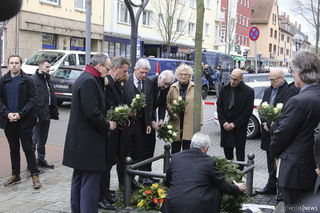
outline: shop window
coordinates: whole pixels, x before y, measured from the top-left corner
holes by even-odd
[[[130,58],[131,55],[130,50],[131,45],[129,44],[127,45],[125,46],[127,46],[126,57],[126,58]]]
[[[42,49],[57,49],[57,36],[56,34],[42,33]]]
[[[84,51],[85,49],[85,39],[83,38],[71,37],[70,40],[70,50],[77,50]]]
[[[120,43],[115,43],[116,50],[115,51],[115,56],[121,55],[120,54]]]
[[[126,44],[121,43],[120,51],[120,55],[125,57],[126,53]]]
[[[115,55],[115,43],[114,42],[110,42],[109,45],[110,49],[109,50],[109,55],[110,57],[114,57]]]

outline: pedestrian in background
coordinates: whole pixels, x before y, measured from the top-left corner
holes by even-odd
[[[313,154],[314,138],[314,130],[317,126],[320,120],[320,84],[320,60],[315,53],[308,51],[299,51],[292,57],[292,67],[295,85],[301,89],[299,94],[290,98],[285,105],[282,113],[277,122],[277,127],[272,135],[271,149],[271,153],[275,158],[279,158],[278,171],[278,184],[281,189],[282,194],[286,211],[288,212],[297,205],[303,205],[305,198],[313,193],[316,180],[316,175],[315,171],[316,167]]]
[[[4,131],[9,144],[12,170],[12,174],[4,184],[6,186],[16,183],[21,181],[20,172],[21,168],[20,163],[20,141],[26,157],[28,167],[31,173],[33,185],[33,189],[39,189],[41,186],[39,176],[39,171],[37,167],[35,153],[32,138],[32,130],[36,122],[35,110],[36,100],[36,91],[34,83],[30,77],[21,70],[22,60],[19,55],[11,55],[8,59],[8,66],[9,70],[7,74],[0,78],[0,126]]]
[[[96,54],[91,57],[90,65],[86,65],[85,71],[78,77],[74,84],[72,95],[72,100],[71,109],[65,143],[63,160],[62,164],[74,169],[72,178],[71,189],[71,209],[73,213],[85,213],[98,212],[99,192],[100,182],[102,171],[106,171],[106,137],[108,132],[116,128],[115,122],[106,120],[105,117],[106,112],[104,90],[104,78],[108,75],[111,65],[110,59],[105,54]]]
[[[217,99],[219,96],[220,91],[221,79],[221,68],[222,67],[219,66],[215,67],[215,68],[213,72],[212,78],[214,82],[215,88],[215,92]]]
[[[236,157],[238,161],[245,161],[245,147],[246,143],[247,127],[249,119],[252,114],[254,102],[254,93],[253,89],[246,85],[243,81],[243,76],[244,72],[239,69],[234,69],[230,76],[230,83],[221,89],[221,93],[217,101],[217,109],[221,132],[221,147],[223,147],[225,156],[228,160],[234,160],[234,147],[236,150]],[[243,166],[238,167],[242,170]]]
[[[55,95],[53,89],[53,85],[50,79],[49,71],[50,67],[50,62],[45,59],[41,59],[38,64],[39,68],[36,71],[32,78],[35,84],[36,91],[37,95],[36,101],[36,105],[37,123],[33,129],[33,144],[37,151],[38,156],[37,161],[37,166],[41,167],[54,169],[54,165],[49,165],[45,159],[46,152],[45,147],[47,141],[50,124],[50,119],[58,120],[59,118],[58,108]]]

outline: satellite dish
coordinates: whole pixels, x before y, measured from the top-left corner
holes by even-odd
[[[10,1],[5,0],[1,0],[0,15],[0,21],[5,21],[11,18],[17,14],[20,10],[22,4],[22,0],[8,0]]]

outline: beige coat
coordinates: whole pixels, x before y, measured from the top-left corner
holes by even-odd
[[[186,100],[187,104],[185,109],[184,116],[183,132],[182,137],[183,140],[191,140],[193,135],[193,118],[194,98],[194,82],[190,81],[190,82],[187,89],[186,96]],[[169,90],[167,97],[167,107],[168,111],[170,111],[173,100],[177,100],[180,95],[179,86],[179,82],[175,82],[177,83],[172,84]],[[169,119],[169,123],[171,124],[180,131],[180,116],[178,116],[176,120],[171,118]],[[180,135],[179,133],[175,141],[180,141]]]

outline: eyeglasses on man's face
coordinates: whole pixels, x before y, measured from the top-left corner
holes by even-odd
[[[105,65],[101,63],[101,64],[107,71],[108,73],[110,70],[110,68],[107,68],[106,65]]]

